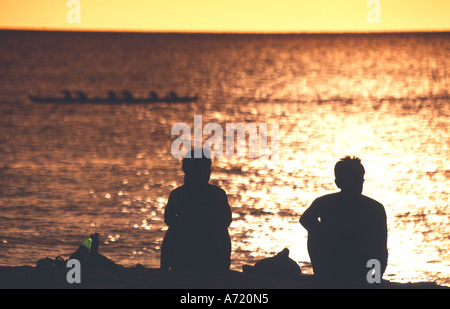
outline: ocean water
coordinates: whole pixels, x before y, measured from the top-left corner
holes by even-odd
[[[100,251],[118,263],[129,267],[138,263],[148,267],[158,267],[162,240],[167,228],[163,221],[164,208],[170,191],[183,183],[180,162],[171,155],[171,145],[177,136],[170,135],[173,124],[184,122],[193,127],[194,115],[202,115],[203,126],[214,121],[225,128],[226,123],[279,123],[279,160],[272,165],[259,158],[220,158],[215,160],[211,182],[220,186],[227,192],[233,213],[233,222],[229,229],[232,240],[232,269],[240,270],[242,266],[272,255],[286,247],[305,273],[312,273],[306,247],[307,233],[298,223],[299,217],[316,197],[336,191],[333,172],[335,162],[347,154],[359,156],[366,170],[364,193],[382,203],[387,212],[389,260],[384,278],[396,282],[434,281],[450,286],[450,214],[448,189],[450,185],[450,34],[269,35],[153,34],[35,32],[1,31],[0,37],[0,266],[34,265],[39,258],[61,256],[67,258],[91,232],[100,232]],[[108,90],[120,94],[125,88],[138,97],[146,97],[152,90],[162,95],[174,90],[180,95],[199,95],[198,101],[187,103],[120,104],[32,103],[26,95],[61,96],[64,89],[84,91],[88,96],[106,97]]]

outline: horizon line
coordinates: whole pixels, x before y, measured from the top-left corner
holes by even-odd
[[[42,32],[73,32],[84,33],[88,32],[97,33],[127,33],[132,34],[136,33],[161,34],[213,34],[217,35],[224,34],[243,34],[266,35],[303,34],[396,34],[407,33],[411,34],[426,33],[450,33],[450,29],[440,29],[432,30],[428,29],[400,30],[388,30],[358,31],[352,30],[332,31],[326,30],[328,31],[224,31],[202,30],[156,30],[122,29],[77,29],[55,28],[30,28],[4,27],[0,27],[0,31],[19,31]]]

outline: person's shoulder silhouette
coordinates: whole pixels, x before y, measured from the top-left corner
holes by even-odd
[[[228,232],[228,228],[232,220],[231,211],[225,191],[217,186],[209,184],[212,166],[211,156],[205,155],[204,149],[200,157],[194,149],[183,158],[182,167],[184,174],[184,184],[171,192],[166,207],[164,217],[165,222],[169,227],[164,238],[161,256],[161,267],[165,269],[200,270],[228,270],[230,265],[231,243]]]
[[[347,156],[336,163],[335,168],[335,183],[342,191],[317,198],[301,216],[300,223],[308,232],[308,250],[315,275],[327,279],[361,281],[365,280],[368,269],[366,267],[367,262],[372,259],[377,259],[381,265],[381,277],[387,265],[387,227],[385,210],[382,204],[362,194],[365,170],[359,158]]]

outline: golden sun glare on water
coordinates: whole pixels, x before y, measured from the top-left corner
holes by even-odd
[[[233,239],[233,251],[238,260],[233,267],[238,270],[249,254],[255,261],[289,247],[291,258],[297,261],[309,261],[306,243],[307,233],[298,222],[300,216],[316,197],[338,191],[334,183],[333,166],[344,154],[361,157],[366,170],[364,194],[379,201],[385,206],[388,218],[390,256],[387,274],[396,274],[396,280],[425,280],[416,276],[425,266],[429,273],[438,272],[436,261],[447,261],[448,243],[443,237],[449,232],[446,194],[448,181],[442,173],[446,167],[448,146],[443,143],[447,138],[448,118],[437,120],[429,109],[398,108],[382,100],[371,102],[371,98],[391,97],[409,99],[433,89],[432,75],[447,76],[444,68],[428,55],[415,72],[419,78],[410,74],[409,67],[414,67],[414,59],[404,54],[399,56],[388,48],[382,64],[376,51],[370,49],[358,56],[357,50],[333,46],[333,52],[316,52],[295,54],[293,50],[300,49],[297,44],[290,49],[274,48],[276,55],[270,55],[269,47],[257,63],[271,63],[258,72],[266,76],[264,81],[252,68],[245,68],[244,54],[226,55],[216,61],[216,53],[212,67],[229,58],[240,66],[230,68],[235,74],[227,81],[221,81],[219,89],[206,89],[214,94],[220,92],[251,96],[254,100],[275,94],[289,102],[242,104],[236,113],[236,101],[227,101],[217,105],[208,101],[201,107],[205,122],[237,120],[280,124],[279,162],[230,158],[216,161],[212,179],[227,191],[233,208],[233,222],[230,229]],[[19,29],[87,31],[275,32],[450,31],[450,1],[432,0],[349,0],[345,1],[325,0],[207,0],[122,1],[114,0],[18,0],[12,1],[0,0],[0,29]],[[146,164],[146,169],[125,177],[117,188],[98,194],[92,188],[88,195],[111,203],[120,198],[123,216],[131,216],[132,205],[139,204],[139,220],[127,222],[131,229],[149,232],[166,229],[161,215],[166,204],[164,186],[176,187],[175,180],[166,181],[167,171],[172,171],[174,162],[151,158]],[[130,177],[143,177],[160,168],[164,173],[153,188],[149,183],[135,188],[154,193],[132,197],[129,188],[133,182]],[[147,159],[140,150],[132,159],[92,157],[88,163],[97,166],[129,166],[131,162]],[[192,112],[191,107],[159,116],[156,134],[164,127],[179,121]],[[107,245],[121,243],[126,237],[117,232],[107,232]],[[378,66],[402,73],[408,71],[407,76],[396,76],[390,71],[382,77],[372,72],[386,72],[372,68]],[[320,104],[324,100],[321,96],[350,98],[355,95],[355,102],[350,100]],[[256,48],[250,46],[247,61],[251,67]],[[203,71],[200,75],[202,85],[214,79]],[[140,113],[139,122],[155,115],[148,110]],[[354,54],[347,68],[338,61],[350,59],[343,54]],[[312,98],[308,104],[299,104],[294,101],[302,97]],[[90,223],[93,228],[109,222],[105,219]],[[162,237],[153,238],[158,251]],[[71,124],[72,116],[65,115],[65,125]],[[448,79],[441,78],[439,87],[443,88]],[[139,255],[142,248],[133,248],[133,255]],[[230,69],[218,66],[217,73]],[[132,144],[132,138],[128,141],[121,136],[122,142]],[[21,162],[9,165],[19,169]],[[115,146],[120,144],[117,132]],[[139,110],[130,108],[129,115]],[[190,61],[193,53],[185,57]],[[311,74],[301,76],[305,71]]]

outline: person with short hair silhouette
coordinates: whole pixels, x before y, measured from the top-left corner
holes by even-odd
[[[218,187],[209,183],[212,167],[210,156],[205,156],[204,149],[200,158],[193,157],[196,151],[192,150],[188,157],[184,157],[182,161],[182,168],[184,172],[184,185],[173,190],[170,194],[164,215],[165,223],[169,226],[162,244],[161,259],[161,269],[204,271],[228,271],[230,266],[231,243],[228,228],[232,220],[231,210],[225,191]]]
[[[342,191],[317,198],[301,216],[300,223],[308,232],[308,249],[314,273],[318,278],[335,281],[365,282],[370,268],[367,267],[367,262],[371,259],[377,259],[380,263],[380,279],[386,269],[388,256],[387,243],[387,226],[384,206],[378,202],[362,194],[365,170],[359,158],[347,156],[336,163],[335,168],[335,183]]]

